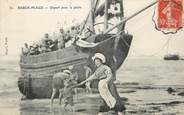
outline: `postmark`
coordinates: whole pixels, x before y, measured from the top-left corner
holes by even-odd
[[[164,31],[168,31],[168,32],[172,31],[176,31],[181,28],[182,28],[182,11],[183,5],[182,7],[183,0],[158,0],[158,15],[157,22],[159,30]]]

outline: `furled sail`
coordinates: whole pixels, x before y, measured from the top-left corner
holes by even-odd
[[[100,43],[93,43],[85,41],[81,39],[80,39],[76,41],[76,45],[80,47],[87,48],[92,48],[98,45]]]

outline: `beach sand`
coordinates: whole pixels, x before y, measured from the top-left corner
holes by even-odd
[[[160,60],[142,60],[128,60],[118,72],[118,78],[119,82],[117,82],[118,91],[123,99],[125,103],[126,109],[126,115],[184,115],[184,97],[177,94],[184,91],[184,69],[184,61],[171,62],[167,62]],[[75,104],[75,108],[76,112],[71,112],[65,111],[63,107],[58,105],[58,99],[55,99],[53,107],[50,107],[50,99],[41,99],[25,100],[21,100],[22,95],[20,93],[17,86],[17,81],[20,74],[18,62],[15,63],[11,62],[12,63],[7,63],[0,67],[1,75],[0,82],[1,80],[0,91],[0,115],[96,115],[98,111],[100,102],[99,94],[95,93],[94,94],[80,93],[74,96]],[[170,93],[166,90],[170,87],[176,91]]]
[[[21,100],[21,94],[19,94],[17,90],[13,90],[15,91],[7,92],[5,93],[0,95],[1,99],[0,104],[0,115],[96,115],[98,111],[99,107],[100,101],[101,100],[99,94],[92,94],[80,93],[74,96],[75,104],[75,108],[76,112],[71,112],[64,110],[63,105],[59,105],[58,99],[54,99],[54,105],[52,108],[50,105],[50,99],[41,99],[25,100]],[[130,83],[127,87],[127,85],[117,85],[119,93],[120,91],[120,96],[123,97],[127,109],[126,111],[126,115],[130,115],[134,114],[139,115],[150,115],[154,114],[161,115],[182,115],[184,114],[184,110],[181,108],[184,108],[184,97],[178,96],[176,92],[172,94],[168,94],[166,87],[152,87],[142,86],[130,85]],[[184,90],[183,88],[178,88],[177,91],[179,92],[183,90]],[[128,100],[125,99],[127,98]]]

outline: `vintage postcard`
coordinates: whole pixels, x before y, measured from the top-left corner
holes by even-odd
[[[184,0],[0,0],[0,115],[184,115],[184,17]]]

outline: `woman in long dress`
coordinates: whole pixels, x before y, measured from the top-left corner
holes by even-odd
[[[97,115],[100,115],[111,110],[113,110],[119,114],[117,115],[122,115],[125,110],[125,106],[124,105],[120,99],[120,97],[114,84],[113,81],[112,77],[113,77],[111,69],[106,65],[104,65],[106,59],[104,55],[100,53],[96,53],[92,58],[95,63],[95,64],[97,68],[95,71],[89,78],[79,84],[81,85],[87,82],[97,79],[99,79],[98,87],[99,93],[103,100],[103,102],[101,106],[100,107],[99,114]]]

